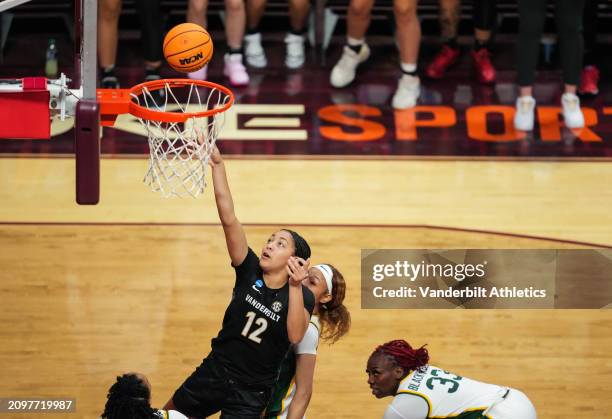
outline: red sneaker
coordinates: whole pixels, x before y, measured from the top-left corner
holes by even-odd
[[[487,48],[482,48],[477,51],[472,51],[471,55],[473,59],[474,64],[474,68],[478,81],[485,84],[490,84],[495,82],[496,78],[496,71],[490,59],[490,53]]]
[[[439,79],[443,77],[449,67],[456,63],[460,55],[460,49],[458,48],[454,49],[445,44],[435,57],[433,61],[428,65],[425,72],[428,77],[434,79]]]
[[[588,66],[583,68],[580,81],[579,92],[582,95],[597,95],[599,92],[598,86],[599,76],[599,70],[594,66]]]

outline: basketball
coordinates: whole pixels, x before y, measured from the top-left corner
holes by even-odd
[[[193,23],[182,23],[172,28],[165,37],[163,44],[163,52],[167,62],[175,70],[181,72],[193,72],[198,70],[207,64],[211,58],[213,53],[213,45],[212,40],[209,34],[205,29],[198,25]]]

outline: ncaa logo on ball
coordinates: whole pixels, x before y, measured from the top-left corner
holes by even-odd
[[[273,302],[271,307],[274,312],[278,313],[283,307],[282,303],[278,301],[274,301],[276,302]]]
[[[197,53],[197,54],[187,58],[179,59],[180,64],[183,65],[190,64],[199,60],[203,59],[203,53],[201,52]]]

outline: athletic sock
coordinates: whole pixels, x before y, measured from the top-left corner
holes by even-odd
[[[351,37],[347,37],[347,46],[357,53],[358,55],[361,51],[361,47],[365,44],[365,40],[363,39],[356,39]]]
[[[304,36],[306,32],[306,30],[303,26],[303,28],[297,29],[291,28],[291,29],[289,33],[298,36]]]
[[[417,64],[403,63],[402,61],[400,64],[400,68],[402,72],[402,74],[413,76],[413,77],[417,75]]]
[[[114,64],[103,68],[102,69],[102,73],[103,77],[115,75],[114,74],[115,65]]]

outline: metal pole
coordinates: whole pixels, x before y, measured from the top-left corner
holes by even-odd
[[[82,88],[83,94],[76,108],[75,135],[76,186],[76,202],[81,205],[94,205],[98,203],[100,191],[100,123],[99,105],[96,99],[97,69],[97,0],[75,0],[75,20],[77,24],[76,49],[76,88]]]

